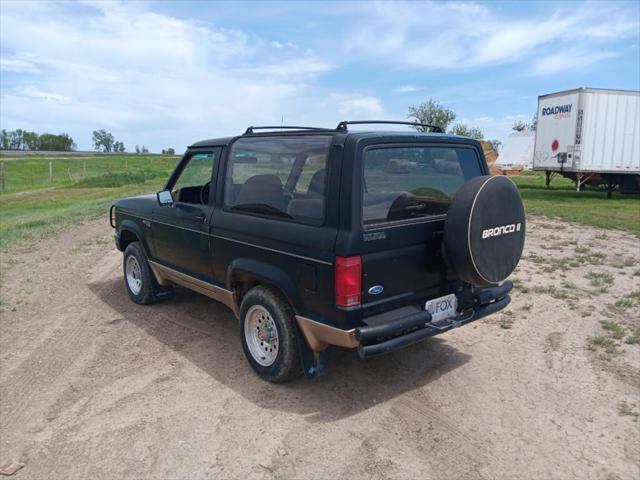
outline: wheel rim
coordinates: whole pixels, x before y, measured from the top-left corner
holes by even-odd
[[[279,345],[278,331],[275,323],[269,312],[263,307],[259,305],[254,305],[248,309],[245,319],[244,330],[245,340],[249,351],[254,360],[262,366],[271,366],[275,361],[278,353]]]
[[[141,269],[138,261],[134,256],[130,255],[127,259],[125,269],[126,280],[129,288],[134,295],[138,295],[142,289]]]

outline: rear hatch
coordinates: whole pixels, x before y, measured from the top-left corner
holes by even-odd
[[[425,300],[434,298],[453,292],[458,284],[454,273],[448,267],[443,257],[442,240],[447,208],[453,195],[466,180],[486,173],[486,164],[479,144],[475,141],[439,136],[439,142],[409,143],[372,143],[358,147],[354,169],[355,175],[360,175],[360,191],[354,194],[354,204],[358,204],[354,222],[361,231],[361,243],[357,249],[361,251],[362,273],[362,314],[364,318],[409,305],[423,305]]]

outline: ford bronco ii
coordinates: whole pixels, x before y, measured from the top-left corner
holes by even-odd
[[[387,353],[494,313],[507,306],[512,283],[507,280],[521,257],[525,235],[524,209],[515,185],[505,177],[489,175],[482,148],[476,140],[441,133],[437,127],[419,125],[425,132],[351,131],[350,124],[408,122],[341,122],[336,129],[293,127],[250,127],[243,135],[201,141],[189,147],[160,193],[121,199],[110,210],[117,248],[123,252],[124,282],[131,300],[142,305],[170,297],[176,284],[225,303],[239,320],[240,341],[248,362],[262,378],[280,383],[303,373],[311,377],[324,372],[327,346],[355,348],[361,358]]]

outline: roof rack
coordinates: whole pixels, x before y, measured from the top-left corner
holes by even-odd
[[[267,129],[271,130],[284,129],[305,130],[309,130],[313,131],[318,130],[327,130],[326,128],[316,127],[294,126],[249,126],[245,131],[244,135],[248,135],[254,133],[254,130],[267,130]]]
[[[370,120],[360,120],[358,121],[341,121],[334,130],[328,128],[300,126],[287,126],[283,125],[279,126],[249,126],[244,133],[244,135],[248,135],[253,134],[255,130],[286,130],[309,131],[333,131],[344,132],[348,131],[348,125],[373,124],[389,124],[406,125],[414,127],[424,127],[428,132],[439,133],[444,133],[440,126],[413,122],[403,121]]]
[[[407,125],[415,127],[422,127],[429,128],[429,132],[438,133],[444,133],[441,127],[434,125],[403,121],[370,120],[364,120],[360,121],[344,121],[340,122],[336,128],[337,131],[348,131],[348,125],[365,124],[394,124]]]

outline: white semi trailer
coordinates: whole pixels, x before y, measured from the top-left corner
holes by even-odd
[[[560,174],[575,181],[577,190],[581,190],[586,184],[607,184],[609,197],[616,186],[624,193],[640,193],[640,91],[631,91],[585,88],[571,90],[540,96],[538,102],[536,135],[532,169],[545,171],[547,187],[553,175]]]

